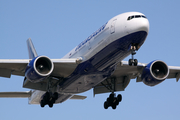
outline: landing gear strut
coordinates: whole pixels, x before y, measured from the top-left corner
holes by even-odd
[[[136,54],[136,50],[138,50],[137,46],[133,45],[131,47],[131,53],[132,57],[133,58],[129,59],[129,66],[133,66],[131,65],[137,66],[138,62],[138,60],[136,59],[134,59],[134,55]]]
[[[54,107],[53,106],[53,105],[58,98],[58,94],[59,93],[55,92],[54,86],[56,86],[58,82],[54,83],[52,82],[52,78],[49,78],[47,84],[47,91],[42,97],[41,101],[40,102],[40,106],[43,107],[46,105],[49,105],[50,108]]]
[[[117,95],[117,98],[114,92],[115,90],[115,82],[116,78],[111,78],[111,83],[107,82],[109,81],[107,80],[106,79],[107,85],[104,85],[102,82],[102,86],[103,85],[108,89],[112,92],[111,93],[107,99],[104,103],[104,108],[107,109],[109,109],[107,108],[111,106],[113,108],[111,109],[116,109],[117,105],[119,105],[119,104],[122,100],[122,95],[120,94]]]
[[[43,107],[48,104],[49,106],[50,107],[51,107],[52,109],[53,105],[58,98],[58,94],[56,91],[53,95],[51,92],[46,92],[43,96],[42,100],[40,102],[41,107]]]

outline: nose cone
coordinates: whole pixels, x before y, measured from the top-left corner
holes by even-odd
[[[149,30],[149,23],[148,19],[140,19],[137,23],[137,28],[136,29],[140,31],[146,31],[148,34]]]
[[[140,17],[142,18],[135,18],[127,21],[126,32],[129,34],[136,32],[143,31],[147,32],[148,35],[149,29],[149,22],[147,18]]]

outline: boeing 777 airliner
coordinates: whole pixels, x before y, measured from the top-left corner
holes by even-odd
[[[137,82],[142,82],[149,86],[154,86],[162,82],[168,78],[174,78],[178,81],[180,77],[180,67],[169,66],[164,62],[158,59],[147,64],[143,63],[138,63],[138,60],[133,57],[143,44],[145,41],[149,31],[149,22],[144,14],[137,12],[127,12],[114,17],[107,22],[73,49],[61,59],[50,59],[49,57],[42,55],[38,55],[30,38],[27,41],[29,55],[29,59],[0,59],[0,76],[9,78],[13,75],[24,76],[23,87],[33,89],[28,92],[0,92],[0,97],[25,97],[29,98],[29,104],[39,104],[43,108],[46,104],[50,107],[57,103],[61,103],[69,99],[85,99],[87,96],[81,96],[76,94],[93,89],[94,95],[104,93],[110,92],[110,95],[104,103],[104,108],[112,107],[115,110],[120,101],[121,103],[122,98],[121,94],[115,95],[115,91],[123,91],[129,83],[131,79],[136,79]],[[131,54],[131,59],[128,61],[121,61],[124,59]]]

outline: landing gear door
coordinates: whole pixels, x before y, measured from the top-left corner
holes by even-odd
[[[117,19],[116,19],[112,21],[111,26],[111,34],[115,33],[115,26]]]

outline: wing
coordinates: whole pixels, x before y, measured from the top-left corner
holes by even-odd
[[[51,59],[54,65],[54,69],[51,75],[51,81],[54,85],[58,83],[60,79],[68,76],[74,71],[81,60],[77,59]],[[29,63],[30,59],[22,59],[24,60],[19,59],[9,60],[1,59],[0,62],[0,77],[5,77],[10,78],[12,74],[13,75],[25,76],[25,72],[26,68]],[[36,83],[30,82],[31,81],[25,79],[23,83],[23,87],[26,88],[28,88],[38,90],[46,91],[47,87],[48,80],[47,82],[47,80],[40,82]]]
[[[25,71],[27,66],[30,61],[30,59],[1,59],[0,62],[0,75],[1,77],[5,77],[10,78],[12,74],[13,75],[25,76],[23,75],[25,75]],[[61,77],[66,77],[72,73],[74,71],[78,64],[78,59],[51,59],[54,64],[54,69],[52,75],[52,76]]]
[[[138,65],[136,66],[129,66],[127,61],[122,61],[121,63],[117,65],[116,69],[112,76],[101,83],[94,87],[94,95],[97,94],[111,92],[111,90],[112,86],[108,86],[112,83],[112,78],[116,78],[115,84],[114,82],[115,91],[124,91],[124,90],[127,86],[129,83],[131,79],[136,79],[136,82],[142,82],[141,77],[142,72],[147,65],[146,63],[138,63]],[[169,68],[169,74],[167,78],[168,79],[172,78],[176,78],[176,81],[178,81],[180,77],[180,67],[172,66],[168,66]]]
[[[168,78],[176,78],[177,83],[178,82],[180,78],[180,67],[174,66],[169,66],[170,73],[169,74]]]

